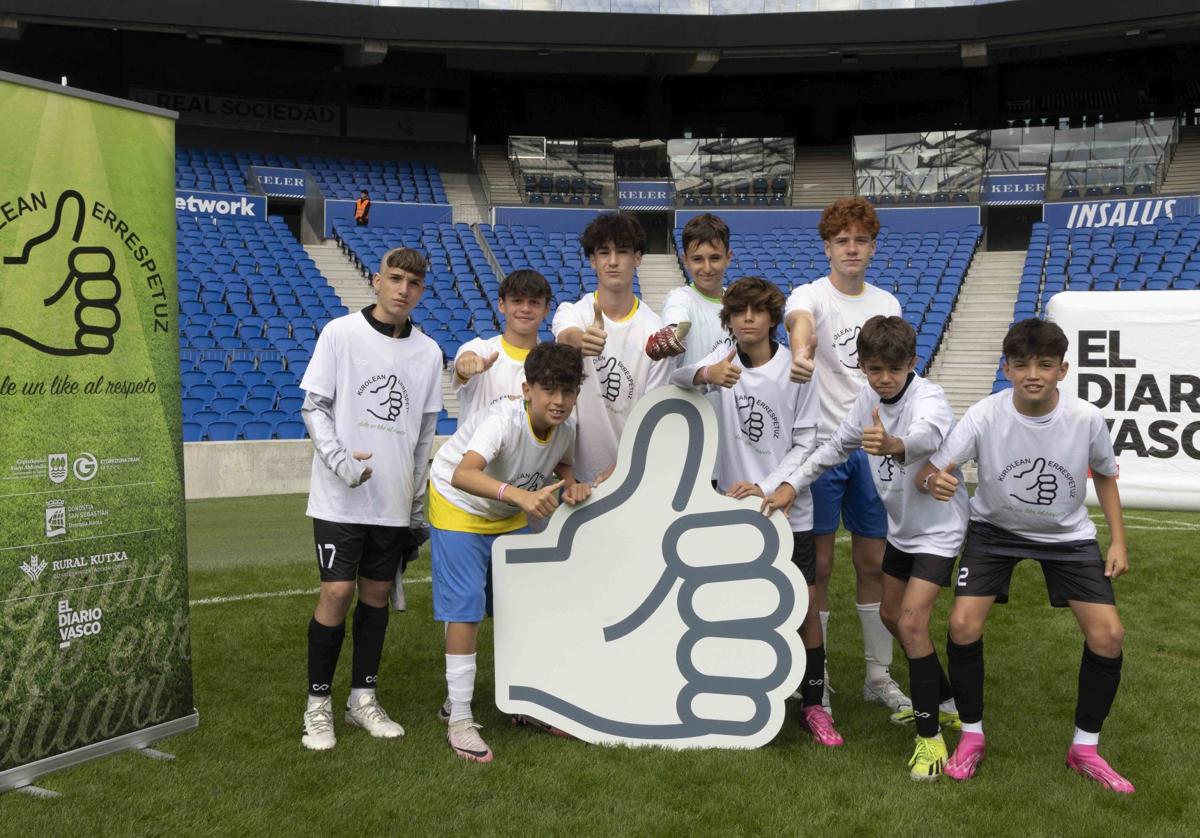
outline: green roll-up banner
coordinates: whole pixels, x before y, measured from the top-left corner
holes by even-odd
[[[182,461],[174,200],[174,113],[0,73],[0,396],[0,790],[26,785],[39,774],[196,727],[192,693]]]

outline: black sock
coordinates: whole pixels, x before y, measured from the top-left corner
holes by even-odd
[[[825,662],[825,647],[821,645],[812,649],[806,649],[806,666],[803,681],[801,685],[802,707],[808,707],[822,704],[824,689],[824,683],[823,679]]]
[[[944,669],[940,665],[939,660],[938,673],[939,680],[938,695],[939,704],[950,700],[954,698],[953,691]],[[933,654],[936,656],[936,649]]]
[[[945,680],[936,651],[920,658],[908,658],[910,683],[910,692],[915,719],[915,726],[919,736],[927,738],[935,737],[939,733],[938,698],[939,679]]]
[[[387,606],[371,607],[360,600],[356,605],[353,621],[353,658],[351,684],[351,688],[375,688],[389,615]]]
[[[1080,666],[1077,704],[1075,714],[1075,724],[1081,730],[1092,733],[1099,733],[1113,703],[1120,681],[1123,655],[1111,658],[1098,655],[1088,648],[1085,642]]]
[[[308,694],[312,696],[328,696],[331,690],[331,686],[345,633],[345,622],[333,626],[326,626],[318,622],[315,617],[310,619],[308,631]]]
[[[976,723],[982,721],[984,692],[984,649],[982,637],[971,644],[959,645],[948,637],[947,646],[949,677],[960,718],[963,723]]]

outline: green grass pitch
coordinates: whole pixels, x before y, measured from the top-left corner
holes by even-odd
[[[381,701],[408,730],[402,742],[378,742],[338,721],[339,746],[331,753],[308,753],[299,746],[305,677],[305,627],[315,601],[311,592],[254,598],[260,593],[314,590],[317,582],[303,496],[189,502],[188,507],[195,697],[202,718],[199,730],[159,744],[179,758],[168,764],[127,753],[40,778],[39,784],[66,795],[53,801],[9,793],[0,798],[5,835],[61,835],[442,834],[821,835],[1195,835],[1200,816],[1190,770],[1200,734],[1200,633],[1192,601],[1200,576],[1195,556],[1200,514],[1128,511],[1132,572],[1116,585],[1128,636],[1122,686],[1101,749],[1139,788],[1132,798],[1115,796],[1070,772],[1062,762],[1070,735],[1081,639],[1069,612],[1049,609],[1038,568],[1024,563],[1014,578],[1012,604],[996,608],[987,632],[989,757],[973,782],[916,784],[906,776],[913,732],[889,724],[884,709],[863,704],[857,690],[862,674],[860,634],[853,610],[848,544],[839,544],[830,647],[835,714],[848,744],[835,752],[820,749],[800,730],[796,706],[773,744],[752,752],[673,752],[595,747],[511,727],[491,704],[490,632],[484,627],[475,712],[497,757],[490,766],[471,765],[451,755],[435,713],[445,694],[440,627],[432,621],[429,584],[408,585],[409,613],[392,617],[380,687]],[[350,649],[346,644],[335,688],[335,707],[345,701]],[[934,636],[944,634],[948,596],[935,614]],[[428,578],[428,555],[409,571],[417,579]],[[906,685],[903,659],[898,654],[897,678]]]

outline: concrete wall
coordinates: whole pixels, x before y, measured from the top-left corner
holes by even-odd
[[[308,492],[314,450],[309,439],[296,440],[210,442],[184,443],[185,495],[187,499],[302,493]],[[433,454],[448,437],[440,436],[435,438]]]

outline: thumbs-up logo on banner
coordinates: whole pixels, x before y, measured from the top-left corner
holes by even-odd
[[[86,214],[85,202],[81,194],[73,189],[60,193],[49,228],[21,244],[18,253],[4,257],[0,278],[16,300],[12,288],[29,301],[24,311],[16,312],[17,306],[10,303],[0,315],[0,336],[9,336],[43,353],[58,356],[106,355],[112,351],[122,321],[117,305],[122,295],[113,254],[107,247],[80,245]]]
[[[758,747],[772,740],[784,721],[784,701],[802,680],[805,658],[797,631],[807,609],[807,585],[791,561],[792,538],[784,515],[762,516],[756,499],[734,500],[715,493],[710,483],[716,448],[716,418],[708,401],[692,391],[663,386],[641,398],[624,430],[615,473],[578,507],[559,507],[544,533],[499,537],[493,547],[496,701],[501,711],[534,716],[586,741],[673,747]]]

